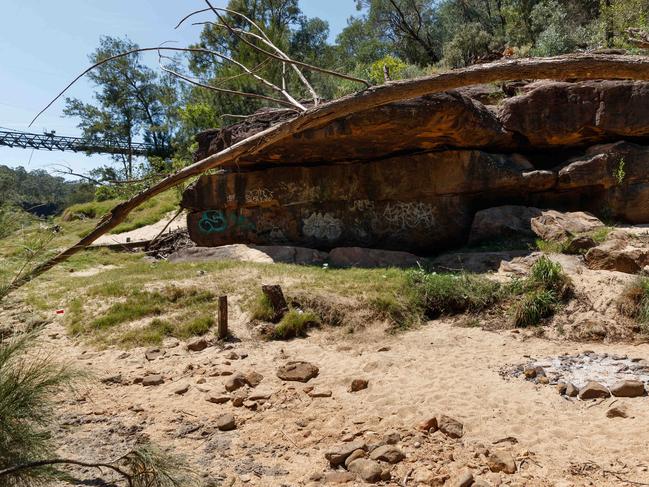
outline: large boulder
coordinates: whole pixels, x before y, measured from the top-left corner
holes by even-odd
[[[631,274],[635,274],[643,270],[645,266],[649,265],[649,246],[640,240],[628,238],[621,234],[613,234],[612,238],[597,246],[589,250],[585,255],[585,261],[588,268],[595,270],[606,270],[617,271]]]
[[[533,239],[535,236],[530,223],[533,218],[540,216],[542,213],[541,209],[522,206],[510,205],[505,205],[486,209],[477,212],[474,217],[469,236],[469,244],[474,245],[484,242],[512,239]]]
[[[512,135],[503,129],[495,114],[479,102],[458,92],[436,94],[390,104],[355,113],[332,122],[323,127],[311,129],[288,137],[257,153],[252,157],[243,157],[237,161],[237,167],[262,163],[326,163],[355,160],[373,160],[390,154],[437,149],[444,147],[474,148],[511,146]],[[222,131],[210,131],[198,136],[199,148],[197,158],[205,157],[289,117],[285,111],[266,111],[241,123]]]
[[[572,236],[590,232],[605,226],[599,219],[592,215],[584,212],[561,212],[554,210],[546,210],[539,215],[531,219],[530,223],[532,229],[536,235],[545,240],[550,241],[562,241]]]
[[[532,90],[525,94],[505,100],[499,109],[499,117],[505,129],[516,134],[518,143],[536,149],[563,147],[585,146],[621,138],[633,138],[649,136],[649,83],[634,81],[604,81],[585,81],[576,83],[562,82],[550,82],[540,83]]]

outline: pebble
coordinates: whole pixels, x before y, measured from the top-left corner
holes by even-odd
[[[233,375],[228,377],[224,384],[226,391],[232,392],[243,387],[247,384],[245,376],[239,373]]]
[[[230,397],[226,395],[220,395],[216,396],[212,395],[207,397],[207,401],[212,403],[219,404],[224,404],[230,401]]]
[[[644,383],[640,381],[634,380],[624,380],[626,381],[621,381],[613,385],[610,389],[611,395],[618,397],[639,397],[645,395],[645,390]]]
[[[421,431],[429,431],[434,432],[438,430],[438,426],[437,417],[432,417],[422,421],[417,425],[417,429]]]
[[[277,376],[281,379],[287,381],[307,382],[318,375],[319,371],[318,367],[310,363],[302,361],[292,361],[294,362],[289,362],[277,370]]]
[[[189,351],[197,351],[195,352],[201,351],[207,348],[209,344],[206,338],[197,338],[187,343],[187,346],[186,346]]]
[[[391,464],[395,464],[400,462],[405,458],[405,454],[398,448],[392,445],[383,445],[373,450],[370,457],[373,460],[383,461]]]
[[[336,467],[343,464],[348,457],[355,451],[360,449],[362,450],[366,450],[367,446],[362,440],[358,440],[352,442],[339,445],[326,452],[324,456],[329,462],[332,467]]]
[[[376,483],[381,481],[383,472],[381,467],[376,461],[361,458],[350,463],[348,468],[350,472],[355,473],[364,481],[370,483]]]
[[[216,427],[221,431],[228,431],[236,429],[236,422],[234,417],[230,414],[224,414],[216,418]]]
[[[146,375],[141,381],[143,386],[156,386],[164,383],[162,376],[158,375]]]
[[[353,379],[349,387],[348,392],[357,392],[368,388],[368,384],[369,384],[368,380],[364,379]]]
[[[183,384],[181,384],[174,388],[174,391],[173,389],[174,394],[181,395],[185,394],[189,389],[189,385],[185,383]]]
[[[582,400],[587,400],[601,398],[605,398],[610,397],[610,393],[606,387],[599,383],[594,381],[590,381],[579,391],[579,395],[578,397]]]
[[[497,450],[492,452],[491,451],[487,459],[487,465],[492,472],[502,472],[508,474],[512,474],[516,472],[517,468],[513,455],[509,452],[504,450]]]
[[[626,418],[628,417],[628,413],[626,407],[622,405],[618,405],[620,406],[614,406],[608,409],[605,415],[609,418]]]
[[[448,416],[442,415],[437,418],[438,428],[446,435],[452,438],[461,438],[463,435],[463,424],[460,422]]]
[[[258,386],[262,381],[264,377],[263,375],[257,372],[253,371],[246,373],[244,380],[250,387],[254,388]]]

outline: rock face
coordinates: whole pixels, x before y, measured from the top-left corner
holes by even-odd
[[[634,223],[649,223],[649,146],[649,111],[649,83],[624,81],[591,81],[583,82],[539,82],[529,86],[522,95],[507,99],[496,109],[458,92],[443,93],[367,110],[284,139],[263,150],[238,160],[237,167],[224,167],[225,171],[202,177],[184,193],[182,206],[188,210],[189,237],[200,246],[210,247],[240,243],[268,246],[293,245],[326,250],[338,247],[367,247],[428,254],[468,243],[531,235],[527,227],[519,227],[517,222],[541,218],[531,228],[551,240],[575,235],[597,223],[588,216],[570,221],[578,226],[568,226],[556,214],[551,218],[506,213],[524,211],[500,208],[498,215],[483,213],[491,208],[512,205],[565,212],[587,212],[597,217],[606,216]],[[198,135],[200,159],[291,116],[288,111],[266,111],[235,126]],[[341,255],[343,265],[356,265],[357,258]]]

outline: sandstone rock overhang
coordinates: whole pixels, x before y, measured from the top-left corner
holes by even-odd
[[[364,246],[429,254],[466,243],[474,214],[487,207],[513,204],[572,211],[583,210],[599,216],[637,223],[649,223],[649,82],[603,80],[575,82],[540,81],[521,86],[517,95],[487,106],[470,95],[494,89],[456,91],[427,96],[364,111],[284,139],[266,149],[200,179],[185,191],[181,205],[189,210],[188,223],[191,238],[201,247],[236,243],[289,244],[325,249],[341,246]],[[292,116],[285,110],[267,110],[235,126],[199,134],[198,160]]]

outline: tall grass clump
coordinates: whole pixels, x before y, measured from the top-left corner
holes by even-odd
[[[314,312],[307,310],[290,309],[282,318],[275,328],[272,335],[272,339],[279,339],[283,340],[293,338],[306,336],[307,330],[311,327],[321,326],[321,319]]]
[[[33,334],[25,334],[0,343],[0,470],[44,457],[52,451],[51,433],[48,429],[54,414],[52,396],[69,387],[80,374],[64,365],[58,365],[47,356],[33,350],[32,343],[35,339]],[[14,473],[0,479],[0,485],[13,486],[34,485],[56,476],[56,471],[50,467],[41,467]]]
[[[428,273],[422,270],[408,272],[408,282],[415,294],[414,298],[417,302],[413,303],[421,308],[427,317],[434,318],[443,315],[450,315],[465,312],[477,313],[493,305],[502,299],[504,295],[502,284],[482,276],[467,273],[453,274]]]
[[[513,319],[515,327],[525,327],[537,325],[544,319],[552,316],[569,295],[572,287],[570,280],[559,263],[554,262],[545,256],[541,256],[531,268],[529,276],[522,282],[517,283],[516,287],[523,292],[522,297],[513,305]]]
[[[636,280],[625,288],[617,303],[618,309],[620,313],[636,320],[644,333],[649,333],[649,278],[645,277],[641,277]]]

